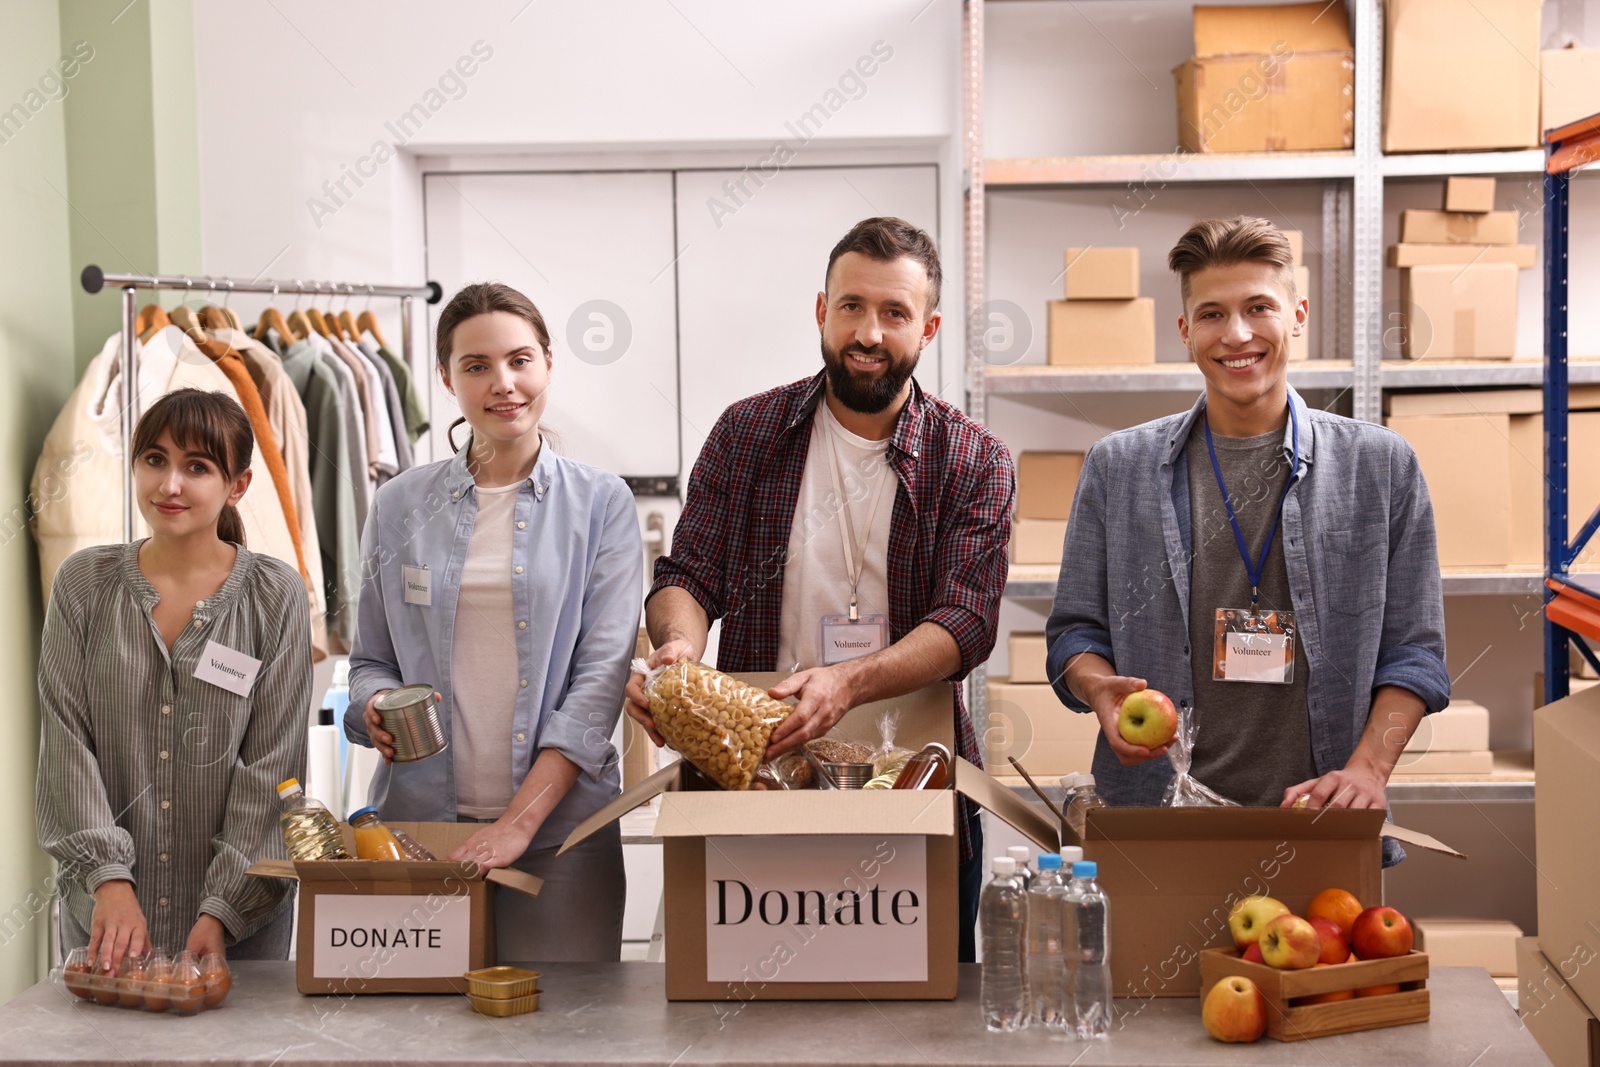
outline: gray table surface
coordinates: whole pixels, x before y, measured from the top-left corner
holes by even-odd
[[[990,1034],[981,1023],[978,1007],[979,969],[964,965],[957,1002],[868,1002],[670,1003],[665,1000],[663,964],[544,964],[540,1012],[507,1019],[480,1017],[462,996],[307,997],[295,992],[291,963],[240,962],[230,997],[221,1008],[186,1018],[102,1006],[78,1000],[46,981],[0,1007],[0,1064],[138,1064],[249,1063],[266,1065],[489,1064],[575,1063],[645,1065],[704,1064],[925,1066],[931,1064],[1179,1065],[1184,1064],[1447,1067],[1549,1064],[1484,970],[1436,968],[1430,980],[1432,1018],[1425,1023],[1290,1043],[1265,1039],[1249,1047],[1213,1042],[1201,1029],[1198,999],[1118,1001],[1126,1025],[1104,1041],[1083,1043],[1048,1033]]]

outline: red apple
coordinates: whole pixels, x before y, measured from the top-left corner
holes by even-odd
[[[1207,1034],[1220,1042],[1245,1043],[1257,1041],[1265,1032],[1267,1021],[1267,1006],[1264,996],[1250,979],[1240,976],[1230,976],[1218,982],[1206,995],[1202,1009],[1202,1021]]]
[[[1243,960],[1260,964],[1264,963],[1261,953],[1259,941],[1251,944],[1244,951],[1241,956]]]
[[[1280,969],[1306,969],[1317,963],[1321,953],[1321,944],[1317,931],[1307,919],[1290,914],[1283,914],[1272,920],[1261,932],[1260,943],[1263,960],[1267,965]]]
[[[1339,925],[1328,918],[1314,917],[1308,920],[1318,933],[1321,943],[1320,963],[1329,965],[1345,963],[1350,955],[1349,943]]]
[[[1178,729],[1178,713],[1170,699],[1164,693],[1148,688],[1129,694],[1121,703],[1118,715],[1118,729],[1122,739],[1132,745],[1138,745],[1153,750],[1171,741]]]
[[[1366,909],[1356,919],[1352,926],[1350,941],[1353,951],[1363,960],[1386,958],[1407,955],[1413,948],[1413,931],[1407,919],[1392,907],[1379,906]]]
[[[1237,901],[1230,910],[1228,924],[1236,946],[1242,949],[1254,943],[1259,939],[1262,929],[1273,919],[1290,911],[1286,905],[1276,899],[1264,896],[1247,896]]]

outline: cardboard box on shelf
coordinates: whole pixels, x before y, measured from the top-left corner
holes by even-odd
[[[1446,212],[1488,213],[1494,210],[1496,179],[1491,176],[1452,176],[1446,178],[1443,208]]]
[[[1070,518],[1071,505],[1084,460],[1084,453],[1024,451],[1017,456],[1017,482],[1018,492],[1016,513],[1019,518],[1061,520]]]
[[[1009,680],[1014,683],[1048,683],[1047,656],[1048,645],[1044,634],[1013,631],[1008,636]]]
[[[1096,717],[1066,708],[1049,684],[1024,684],[1002,678],[990,679],[988,690],[988,721],[983,740],[986,764],[993,774],[1014,774],[1008,757],[1019,759],[1031,774],[1051,777],[1091,770],[1094,751],[1100,731]]]
[[[1543,391],[1536,388],[1513,388],[1509,389],[1456,389],[1445,391],[1385,392],[1383,412],[1387,415],[1472,415],[1494,413],[1514,415],[1539,414],[1543,411]],[[1574,412],[1600,410],[1600,385],[1574,385],[1569,387],[1569,409]]]
[[[1178,140],[1183,150],[1200,153],[1224,152],[1305,151],[1349,149],[1353,144],[1353,52],[1295,52],[1289,55],[1275,54],[1195,56],[1174,69],[1178,101]]]
[[[1309,358],[1309,341],[1312,328],[1309,319],[1307,324],[1298,335],[1291,334],[1288,350],[1288,359],[1292,362],[1303,361]],[[1297,265],[1294,269],[1294,274],[1297,299],[1311,299],[1309,268]]]
[[[668,1001],[953,999],[957,991],[957,796],[964,795],[1016,828],[1042,850],[1056,847],[1053,821],[971,764],[957,759],[951,788],[928,791],[819,791],[734,792],[697,788],[704,780],[684,762],[667,768],[614,800],[573,830],[562,850],[568,849],[640,805],[662,798],[654,833],[662,839]],[[941,682],[904,697],[861,705],[841,719],[834,732],[878,744],[883,712],[898,712],[897,740],[914,748],[931,740],[953,746],[954,713],[951,688]],[[782,679],[779,673],[738,676],[763,689]]]
[[[1409,755],[1426,752],[1476,752],[1488,750],[1490,746],[1490,718],[1488,709],[1474,702],[1453,699],[1449,706],[1437,713],[1425,715],[1405,747],[1400,766],[1406,768]]]
[[[1592,962],[1600,950],[1600,930],[1594,907],[1600,899],[1600,794],[1593,788],[1600,777],[1600,688],[1593,687],[1538,709],[1534,714],[1535,790],[1535,830],[1540,876],[1537,880],[1537,909],[1540,945],[1546,957],[1561,965],[1579,955]],[[1600,967],[1589,964],[1564,975],[1579,998],[1587,1005],[1600,1005]]]
[[[1049,306],[1048,359],[1050,365],[1150,364],[1155,362],[1154,299],[1146,297],[1128,300],[1074,300],[1051,301]]]
[[[1569,691],[1570,695],[1576,695],[1600,684],[1600,680],[1580,677],[1569,674]],[[1533,686],[1534,694],[1534,706],[1535,710],[1545,706],[1544,695],[1544,673],[1542,669],[1534,672]]]
[[[1480,213],[1468,213],[1406,208],[1401,215],[1400,240],[1402,244],[1515,245],[1518,238],[1518,216],[1516,211],[1488,211]]]
[[[1296,230],[1281,230],[1290,243],[1293,264],[1298,267],[1304,265],[1303,250],[1303,232]]]
[[[1059,564],[1062,558],[1067,521],[1017,518],[1012,522],[1011,562],[1021,564]]]
[[[1511,488],[1512,564],[1542,569],[1544,561],[1545,512],[1543,459],[1544,450],[1542,413],[1511,416],[1509,426]],[[1570,410],[1568,416],[1568,437],[1569,539],[1577,534],[1600,498],[1600,410]],[[1600,542],[1591,541],[1579,560],[1581,566],[1600,558]],[[1589,403],[1597,388],[1592,386],[1575,396],[1579,404]],[[1543,398],[1539,390],[1529,390],[1535,397]]]
[[[1233,947],[1227,921],[1231,905],[1245,895],[1267,893],[1301,915],[1315,894],[1333,884],[1347,889],[1364,902],[1381,900],[1381,836],[1391,836],[1407,845],[1459,856],[1454,850],[1433,838],[1386,823],[1380,810],[1326,809],[1319,811],[1270,808],[1109,808],[1089,810],[1082,840],[1062,821],[1062,843],[1083,845],[1085,858],[1099,864],[1097,881],[1116,905],[1110,910],[1114,997],[1197,996],[1201,990],[1200,955],[1205,948]]]
[[[1518,1016],[1555,1067],[1600,1067],[1600,1022],[1573,990],[1563,975],[1585,963],[1565,960],[1567,971],[1545,956],[1540,947],[1540,938],[1523,937],[1517,941]]]
[[[1472,18],[1463,18],[1460,5],[1452,0],[1388,0],[1385,13],[1384,151],[1389,153],[1530,148],[1539,146],[1540,74],[1531,58],[1540,47],[1540,0],[1475,0]]]
[[[1416,453],[1432,500],[1441,566],[1503,566],[1511,561],[1511,503],[1509,431],[1511,417],[1500,412],[1475,415],[1391,416],[1385,423],[1407,440]]]
[[[1419,918],[1412,921],[1417,949],[1428,953],[1431,966],[1460,966],[1485,968],[1492,977],[1514,977],[1517,973],[1517,943],[1524,932],[1510,921],[1443,918]]]
[[[1536,249],[1534,245],[1397,244],[1389,246],[1386,261],[1388,267],[1403,268],[1422,266],[1510,263],[1521,269],[1531,269],[1536,263]]]
[[[317,861],[259,860],[245,871],[251,876],[294,879],[299,882],[296,948],[296,985],[301,994],[466,993],[465,971],[496,964],[494,890],[498,884],[537,898],[543,880],[515,869],[485,870],[474,863],[394,861]],[[466,841],[478,829],[474,824],[394,822],[435,855],[444,856]],[[353,853],[354,837],[346,825],[346,841]]]
[[[1493,771],[1493,753],[1487,750],[1473,751],[1404,751],[1393,772],[1398,776],[1439,775],[1476,777],[1490,775]]]
[[[1503,359],[1515,356],[1517,296],[1517,268],[1509,264],[1480,264],[1410,268],[1402,273],[1401,300],[1403,323],[1402,354],[1405,359]]]
[[[1600,113],[1600,49],[1569,49],[1547,50],[1541,53],[1541,131],[1547,131]]]
[[[1067,249],[1065,256],[1065,297],[1069,300],[1092,299],[1133,299],[1139,296],[1139,249],[1135,247],[1080,247]]]

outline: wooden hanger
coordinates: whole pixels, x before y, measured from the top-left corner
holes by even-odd
[[[356,321],[348,309],[339,311],[338,320],[347,335],[352,342],[359,341],[361,333]]]
[[[232,328],[233,324],[223,309],[214,305],[206,305],[198,312],[198,318],[201,325],[207,330],[225,329]]]
[[[159,330],[171,324],[171,320],[164,309],[158,304],[151,303],[140,310],[136,319],[136,332],[142,342],[146,342]]]
[[[245,332],[242,320],[236,310],[224,304],[221,310],[226,317],[232,328],[241,332]]]
[[[303,340],[310,336],[314,331],[314,327],[305,312],[295,307],[287,317],[287,323],[295,333],[298,339]]]
[[[299,340],[303,339],[304,333],[297,333],[284,318],[278,308],[269,306],[261,313],[255,333],[257,340],[266,342],[268,330],[275,330],[285,348]]]
[[[308,308],[304,314],[313,329],[326,338],[332,336],[330,328],[321,313],[316,308]]]
[[[388,347],[379,329],[376,318],[370,310],[363,310],[357,318],[358,330],[369,332],[381,347]]]
[[[170,313],[171,323],[181,329],[193,340],[197,342],[204,341],[206,337],[205,330],[194,310],[186,305],[181,304]]]

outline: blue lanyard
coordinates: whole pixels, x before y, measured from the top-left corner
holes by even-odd
[[[1259,601],[1259,586],[1266,559],[1281,521],[1286,499],[1298,469],[1298,424],[1291,402],[1289,409],[1292,432],[1293,459],[1290,474],[1279,502],[1277,514],[1265,541],[1259,561],[1252,563],[1233,505],[1225,486],[1209,424],[1208,412],[1203,414],[1207,446],[1218,487],[1221,493],[1240,555],[1244,562],[1251,585],[1251,602],[1253,608]]]

